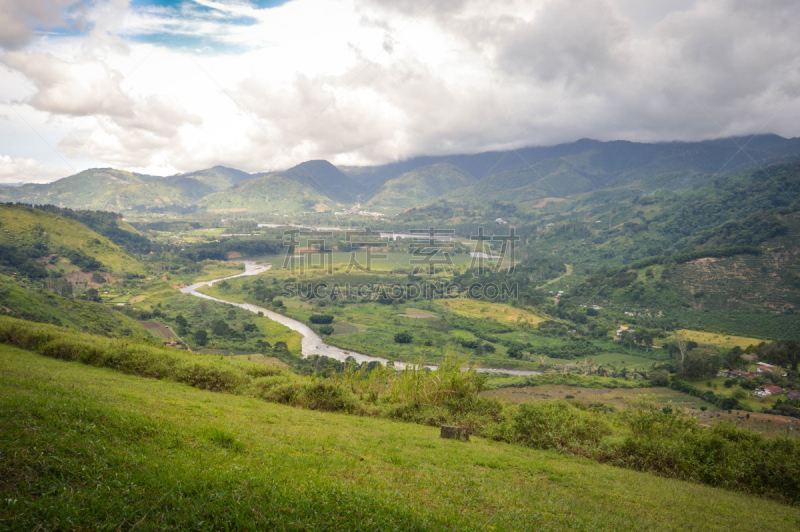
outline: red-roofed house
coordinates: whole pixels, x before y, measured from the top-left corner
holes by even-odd
[[[756,388],[754,394],[758,397],[769,397],[778,394],[784,390],[778,386],[766,385],[768,386],[760,386]]]
[[[758,365],[757,370],[758,373],[762,373],[766,372],[771,373],[777,373],[783,376],[787,376],[787,372],[776,366],[762,363]]]

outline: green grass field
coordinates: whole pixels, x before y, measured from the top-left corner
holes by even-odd
[[[598,464],[585,459],[474,438],[468,444],[440,439],[436,428],[361,417],[308,411],[247,398],[198,390],[182,384],[129,376],[107,370],[47,358],[14,348],[0,345],[0,492],[0,527],[7,529],[137,529],[403,530],[792,530],[800,526],[800,509],[759,498]]]

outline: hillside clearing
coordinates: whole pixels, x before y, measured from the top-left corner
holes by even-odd
[[[751,345],[757,345],[764,340],[755,338],[722,334],[684,329],[680,329],[669,338],[673,341],[675,336],[680,335],[684,336],[687,340],[694,341],[701,345],[706,344],[729,349],[737,346],[743,349]]]
[[[456,314],[473,318],[488,318],[500,322],[517,324],[518,323],[527,323],[534,325],[546,320],[540,316],[526,310],[520,309],[507,305],[492,303],[470,299],[449,299],[445,300],[437,300],[436,304]]]

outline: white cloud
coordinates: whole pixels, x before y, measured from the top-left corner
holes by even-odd
[[[28,43],[34,37],[35,29],[52,29],[59,28],[80,29],[84,28],[86,20],[86,8],[81,5],[80,0],[0,0],[0,47],[10,49],[16,49]]]
[[[250,171],[282,168],[313,157],[348,164],[380,163],[422,154],[470,152],[529,144],[551,144],[583,138],[644,140],[692,140],[764,130],[795,137],[800,117],[800,43],[793,24],[800,14],[800,3],[787,0],[680,0],[664,6],[627,0],[461,0],[454,2],[351,0],[296,0],[273,9],[258,9],[246,2],[222,3],[204,0],[175,7],[129,8],[126,0],[97,4],[85,13],[94,26],[84,35],[65,37],[42,36],[23,49],[5,53],[0,79],[14,80],[4,97],[47,118],[41,127],[78,128],[59,147],[70,160],[162,173],[226,164]]]
[[[40,162],[31,158],[15,158],[5,155],[0,155],[0,185],[9,183],[32,182],[49,182],[64,176],[68,174],[70,169],[62,167],[56,167],[46,164],[40,164]]]

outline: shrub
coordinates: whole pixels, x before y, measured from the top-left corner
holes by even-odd
[[[303,406],[311,409],[329,411],[350,411],[354,409],[356,405],[355,397],[341,386],[334,383],[323,382],[307,385],[299,399]]]
[[[413,338],[412,334],[406,331],[395,333],[394,338],[394,342],[404,344],[412,343]]]
[[[653,386],[667,386],[669,383],[669,373],[664,370],[656,370],[649,373],[648,377],[650,381]]]
[[[521,404],[513,421],[515,437],[517,441],[531,447],[542,449],[561,448],[573,448],[588,444],[596,444],[605,436],[611,434],[611,427],[599,417],[562,401],[526,403]]]
[[[201,328],[194,333],[195,342],[201,347],[207,345],[208,341],[208,335],[206,331]]]
[[[333,334],[335,328],[331,325],[322,325],[318,327],[318,332],[323,335],[328,335]]]

